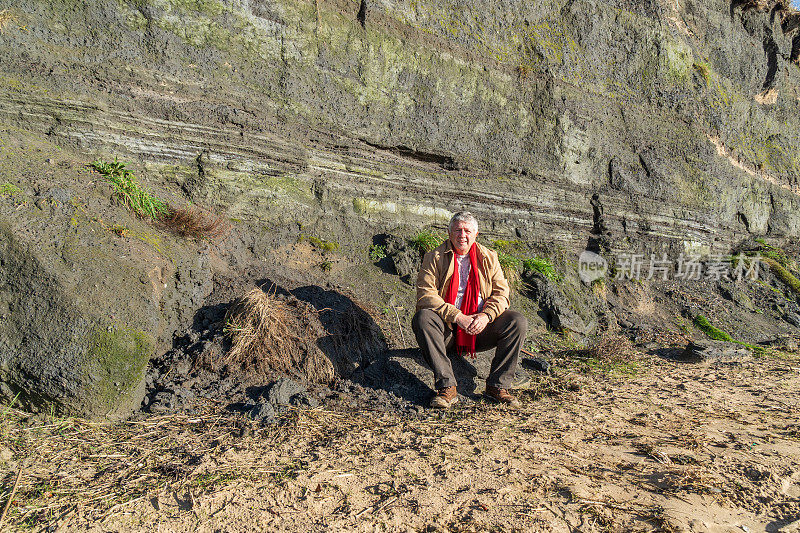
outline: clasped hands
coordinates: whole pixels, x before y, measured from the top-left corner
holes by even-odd
[[[481,333],[489,323],[489,316],[485,313],[481,312],[473,315],[467,315],[463,313],[459,314],[455,320],[456,325],[466,332],[468,334],[473,335],[477,335]]]

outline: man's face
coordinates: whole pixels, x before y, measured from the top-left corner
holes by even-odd
[[[466,255],[475,241],[478,233],[470,223],[463,221],[458,221],[452,228],[449,233],[450,240],[454,248],[459,255]]]

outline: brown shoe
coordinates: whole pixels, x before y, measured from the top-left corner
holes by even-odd
[[[436,390],[436,394],[431,401],[431,407],[436,408],[445,409],[449,408],[458,401],[458,395],[456,386],[451,386]]]
[[[520,401],[514,396],[510,394],[507,390],[487,385],[485,390],[483,396],[495,402],[507,405],[514,408],[519,408],[521,405]]]

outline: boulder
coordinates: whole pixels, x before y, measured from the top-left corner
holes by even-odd
[[[789,311],[784,315],[784,319],[789,323],[793,325],[798,328],[800,328],[800,314],[793,312]]]
[[[250,419],[259,421],[264,425],[277,423],[276,413],[271,403],[267,402],[259,402],[250,408],[247,414]]]
[[[173,332],[191,320],[194,309],[210,291],[211,281],[206,252],[191,245],[185,246],[160,230],[133,218],[126,210],[112,205],[110,197],[82,189],[51,188],[23,202],[0,199],[0,401],[12,402],[26,410],[94,418],[125,416],[143,400],[145,367],[156,349],[170,344]],[[130,234],[116,234],[104,220],[114,220]]]
[[[407,243],[404,239],[394,236],[389,236],[386,241],[386,253],[400,279],[411,286],[415,285],[421,263],[421,259],[419,251]]]
[[[586,317],[581,315],[579,307],[585,303],[567,297],[564,290],[555,282],[538,273],[533,273],[529,279],[530,283],[530,294],[532,299],[538,303],[541,316],[552,329],[563,332],[571,332],[583,336],[589,335],[596,329],[597,320],[589,315],[587,306],[583,313]]]
[[[721,362],[726,363],[746,361],[752,358],[751,351],[743,345],[733,342],[706,339],[693,341],[688,344],[683,352],[678,352],[673,355],[674,359],[681,361],[697,363],[704,362]]]

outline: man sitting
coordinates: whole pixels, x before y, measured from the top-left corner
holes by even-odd
[[[448,408],[458,401],[457,384],[450,360],[447,355],[447,348],[454,346],[457,353],[475,355],[475,351],[483,351],[496,347],[484,394],[488,399],[519,408],[519,400],[508,392],[517,368],[520,350],[527,330],[527,320],[523,315],[509,309],[509,285],[499,264],[497,253],[475,242],[478,234],[478,222],[470,212],[458,212],[452,218],[449,225],[449,238],[440,246],[425,255],[417,280],[417,303],[412,325],[423,356],[434,372],[436,393],[431,402],[431,407]]]

